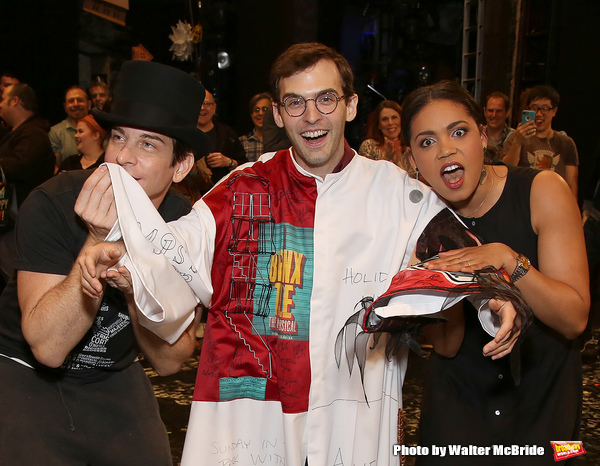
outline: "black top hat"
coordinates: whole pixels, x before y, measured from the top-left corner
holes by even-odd
[[[105,128],[115,125],[145,129],[174,138],[196,150],[196,160],[208,153],[208,141],[206,136],[196,125],[205,96],[205,90],[202,84],[190,75],[178,69],[157,63],[144,61],[130,61],[123,64],[115,90],[109,113],[94,109],[92,113],[96,120]]]

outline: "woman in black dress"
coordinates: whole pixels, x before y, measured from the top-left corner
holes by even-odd
[[[487,337],[476,320],[476,313],[465,310],[465,332],[462,344],[456,356],[450,359],[433,354],[423,399],[420,427],[420,446],[447,446],[453,445],[490,447],[485,455],[451,455],[447,448],[445,457],[431,455],[417,457],[417,465],[554,465],[551,441],[578,440],[582,393],[581,360],[576,338],[585,328],[589,307],[588,279],[584,241],[578,206],[566,182],[554,172],[486,163],[487,138],[482,129],[485,120],[480,106],[465,89],[455,83],[442,82],[415,91],[404,101],[402,119],[403,140],[410,145],[409,158],[421,177],[456,211],[466,225],[487,244],[481,246],[440,253],[441,258],[429,264],[430,268],[469,272],[491,265],[508,273],[533,311],[534,321],[521,337],[520,351],[510,356],[520,364],[520,383],[514,377],[510,359],[487,358],[480,351]],[[502,446],[502,454],[514,445],[534,448],[519,450],[517,456],[503,456],[495,445]]]

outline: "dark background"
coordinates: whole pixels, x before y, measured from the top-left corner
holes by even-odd
[[[131,59],[131,47],[141,43],[154,57],[154,61],[168,64],[196,74],[215,95],[218,103],[218,117],[244,135],[252,128],[246,105],[251,96],[268,89],[268,71],[275,58],[292,43],[318,41],[336,48],[349,60],[356,75],[356,89],[360,99],[358,119],[348,128],[347,137],[354,147],[363,139],[366,116],[381,99],[365,87],[370,84],[387,97],[401,101],[408,92],[419,85],[445,78],[461,78],[463,0],[260,0],[202,1],[199,9],[197,0],[130,0],[125,27],[115,24],[82,10],[83,0],[20,0],[0,2],[0,69],[11,70],[35,89],[39,96],[43,113],[53,124],[65,118],[62,104],[65,88],[78,83],[86,88],[96,75],[113,82],[123,61]],[[596,29],[600,19],[600,2],[593,0],[487,0],[484,33],[482,96],[497,89],[509,94],[513,83],[513,113],[520,113],[519,95],[525,88],[546,82],[555,86],[562,97],[554,128],[566,131],[576,142],[580,155],[580,186],[586,185],[596,150],[596,108],[600,108],[600,98],[595,89],[600,64],[597,59],[600,42]],[[195,48],[193,62],[174,61],[169,50],[171,28],[179,19],[203,26],[203,39]],[[220,50],[230,53],[231,65],[228,69],[218,69],[217,54]]]

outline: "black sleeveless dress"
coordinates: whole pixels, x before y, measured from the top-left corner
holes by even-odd
[[[544,447],[544,456],[495,456],[491,447],[489,455],[451,456],[442,457],[430,455],[417,457],[417,465],[527,465],[555,465],[550,440],[577,440],[582,406],[582,369],[578,342],[566,339],[535,318],[521,344],[521,383],[517,386],[513,381],[508,357],[495,361],[482,355],[482,347],[492,339],[481,327],[474,309],[465,300],[465,337],[458,354],[453,358],[446,358],[433,354],[423,396],[419,433],[421,446],[475,445],[480,446],[502,445],[509,448],[513,445]],[[481,218],[462,218],[466,225],[482,238],[485,243],[501,242],[529,258],[537,269],[537,236],[531,227],[530,192],[533,179],[539,172],[530,168],[508,167],[508,175],[502,195],[496,204]]]

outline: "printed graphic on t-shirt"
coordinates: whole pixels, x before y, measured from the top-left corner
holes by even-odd
[[[554,171],[560,160],[560,154],[556,154],[549,150],[543,149],[539,149],[532,152],[527,151],[527,156],[529,164],[532,168],[543,170],[550,170]]]
[[[122,332],[130,326],[130,317],[126,313],[120,312],[110,312],[110,307],[104,300],[101,305],[96,318],[92,327],[83,340],[83,348],[72,352],[63,363],[62,367],[71,370],[83,370],[93,368],[111,368],[115,363],[114,356],[109,348],[109,344]]]

